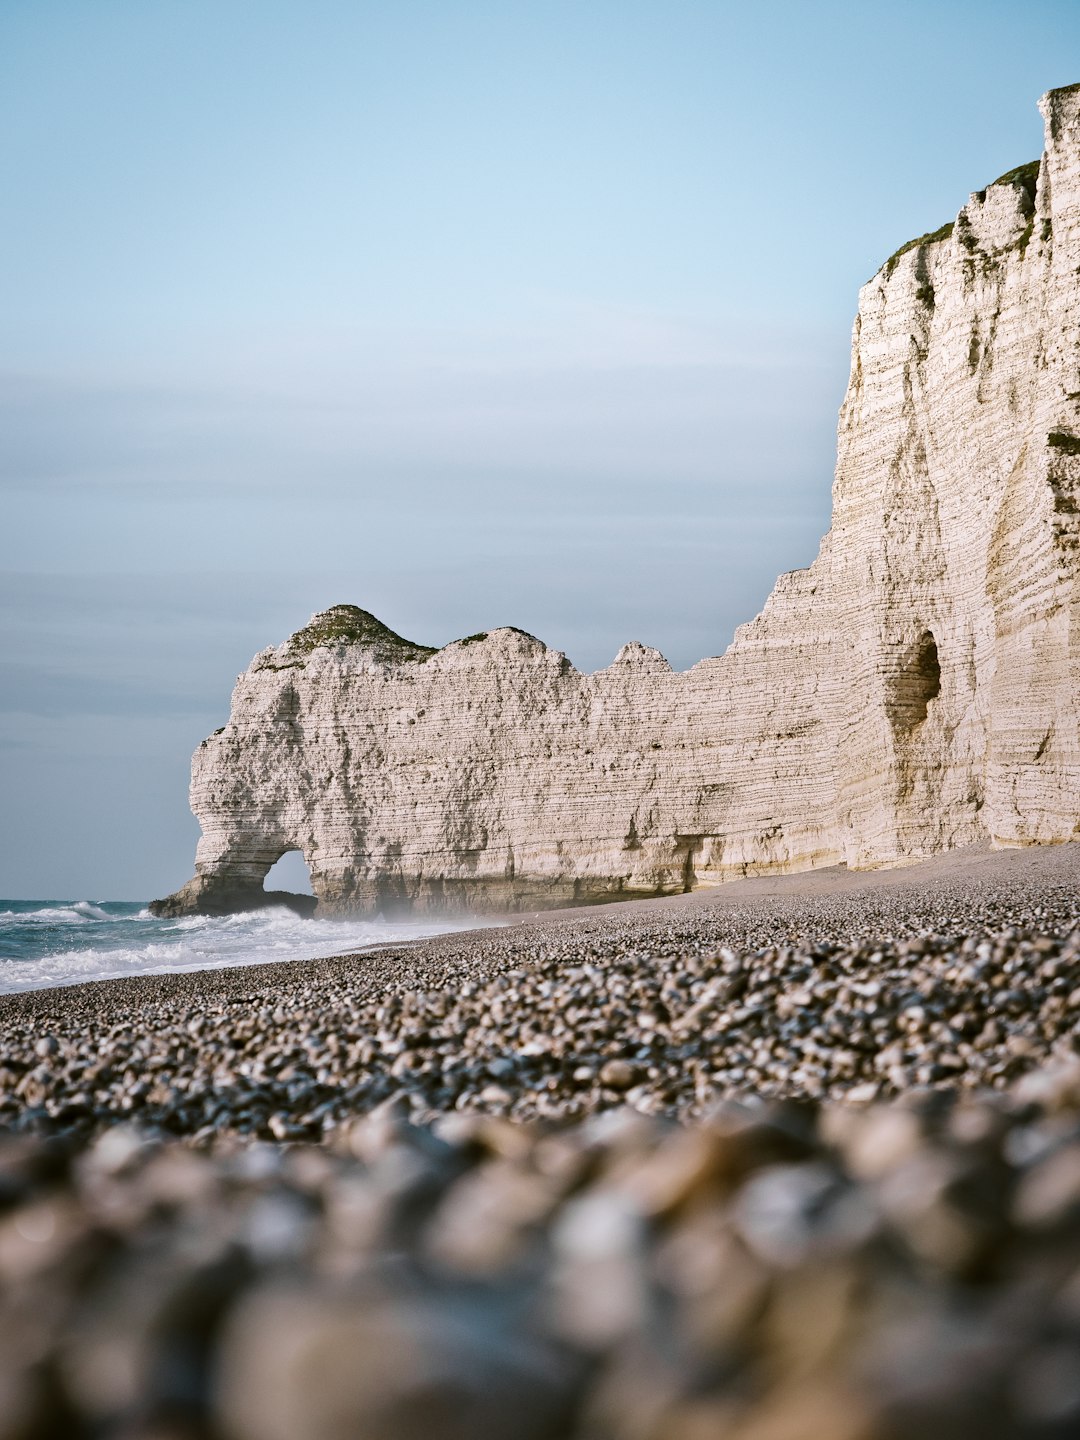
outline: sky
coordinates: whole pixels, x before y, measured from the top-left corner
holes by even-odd
[[[899,244],[952,218],[970,192],[1042,151],[1039,94],[1080,79],[1080,7],[1072,0],[761,0],[393,0],[0,0],[0,455],[3,537],[0,583],[0,896],[150,899],[190,877],[198,829],[185,799],[191,751],[227,718],[230,688],[251,657],[332,603],[358,603],[408,638],[431,645],[506,623],[534,632],[585,670],[605,666],[630,638],[658,646],[678,669],[723,650],[784,570],[810,563],[828,523],[837,411],[846,382],[858,289]]]

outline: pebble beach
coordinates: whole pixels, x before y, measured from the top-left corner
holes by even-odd
[[[608,1437],[612,1440],[843,1440],[847,1437],[1075,1436],[1080,1423],[1080,846],[961,852],[903,870],[754,879],[686,896],[563,912],[334,959],[108,981],[0,997],[0,1317],[7,1337],[0,1364],[0,1438],[64,1435],[261,1440],[290,1437]]]

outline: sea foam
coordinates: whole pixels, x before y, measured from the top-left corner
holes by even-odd
[[[282,906],[220,917],[196,916],[173,919],[157,919],[139,902],[0,901],[0,994],[95,980],[326,957],[492,923],[467,917],[406,921],[375,919],[304,919]]]

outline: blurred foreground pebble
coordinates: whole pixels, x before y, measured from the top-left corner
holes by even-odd
[[[1055,1063],[999,1093],[923,1089],[884,1104],[721,1101],[693,1126],[619,1107],[572,1125],[455,1112],[421,1124],[406,1093],[335,1129],[319,1144],[222,1139],[201,1148],[118,1124],[98,1135],[0,1137],[0,1440],[622,1440],[1063,1440],[1080,1434],[1080,1062],[1066,1046]]]

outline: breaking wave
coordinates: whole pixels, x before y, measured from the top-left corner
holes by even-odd
[[[341,919],[303,919],[289,909],[276,907],[222,917],[195,916],[172,920],[153,917],[141,902],[40,901],[24,902],[0,900],[0,994],[87,981],[325,957],[491,923],[471,918],[412,921]]]

